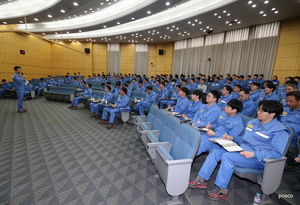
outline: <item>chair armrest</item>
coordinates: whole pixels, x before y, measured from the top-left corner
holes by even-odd
[[[152,143],[147,143],[147,149],[152,148],[156,148],[160,145],[164,146],[168,144],[170,144],[170,142],[156,142]]]
[[[170,160],[166,161],[166,164],[169,166],[179,165],[186,164],[191,164],[193,160],[191,159],[182,159],[178,160]]]
[[[285,161],[286,159],[286,157],[283,157],[279,159],[273,159],[265,158],[264,157],[263,162],[268,163],[274,163],[282,161]]]
[[[140,130],[141,134],[146,134],[150,132],[154,133],[152,134],[159,133],[161,132],[158,130],[141,130],[141,132]]]

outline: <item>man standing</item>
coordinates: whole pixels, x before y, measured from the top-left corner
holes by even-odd
[[[24,90],[25,85],[24,84],[24,80],[21,76],[20,74],[22,73],[22,68],[19,66],[15,66],[14,68],[15,72],[16,73],[12,76],[14,84],[15,89],[17,94],[18,100],[18,113],[22,113],[26,112],[26,109],[23,108],[23,104]]]

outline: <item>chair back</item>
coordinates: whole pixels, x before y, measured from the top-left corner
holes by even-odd
[[[189,125],[185,124],[181,124],[179,127],[176,137],[174,138],[170,152],[170,155],[175,159],[173,160],[182,159],[194,159],[200,143],[200,140],[201,136],[199,131],[193,127]]]
[[[152,130],[161,130],[161,129],[165,122],[167,115],[167,113],[163,110],[158,110],[154,120],[152,122]]]
[[[131,97],[134,101],[134,99],[139,99],[140,95],[141,92],[137,91],[132,91],[131,96]]]
[[[174,117],[175,116],[168,115],[166,118],[165,122],[161,130],[160,131],[159,139],[157,139],[161,142],[171,142],[171,144],[173,140],[176,135],[179,125],[180,127],[180,122],[178,118]]]
[[[160,109],[155,105],[152,105],[150,108],[150,110],[146,118],[146,122],[152,122],[156,115],[158,110]]]

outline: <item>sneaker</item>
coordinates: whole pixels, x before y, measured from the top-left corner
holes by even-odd
[[[207,198],[208,198],[212,200],[225,200],[229,198],[228,191],[229,190],[225,191],[220,188],[221,187],[216,186],[216,188],[212,190],[207,191],[207,196],[206,194]]]
[[[103,120],[98,123],[100,124],[108,124],[108,122],[104,120]]]
[[[199,178],[199,176],[198,176],[192,181],[190,181],[188,187],[191,188],[206,189],[207,189],[207,182],[201,182]]]
[[[107,129],[110,129],[115,126],[113,124],[109,124],[107,127]]]

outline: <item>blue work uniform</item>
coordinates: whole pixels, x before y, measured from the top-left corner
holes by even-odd
[[[283,109],[285,110],[284,111],[280,117],[280,122],[281,120],[282,124],[292,129],[294,134],[291,142],[291,146],[293,147],[297,147],[297,140],[299,136],[300,138],[300,108],[296,110],[292,110],[291,108],[287,107]]]
[[[281,85],[280,84],[280,81],[276,80],[272,80],[272,83],[277,86]]]
[[[163,109],[164,107],[169,105],[172,106],[176,105],[176,103],[179,98],[178,92],[176,91],[172,94],[171,98],[174,98],[172,99],[165,99],[160,101],[160,109]]]
[[[236,92],[232,92],[230,95],[232,96],[232,99],[239,99],[239,92],[235,93]]]
[[[146,109],[150,108],[153,103],[155,103],[157,95],[154,91],[151,91],[151,92],[147,94],[145,101],[140,101],[139,103],[134,106],[133,110],[138,111],[139,109],[139,113],[141,116],[145,116],[144,110],[146,107]]]
[[[257,102],[258,102],[258,100],[260,96],[260,92],[258,90],[254,92],[250,91],[249,93],[249,97],[252,101]]]
[[[270,93],[272,94],[266,95],[265,91],[264,93],[261,94],[257,102],[259,102],[265,100],[273,100],[280,101],[279,97],[275,94],[275,92]]]
[[[59,86],[63,85],[64,81],[63,79],[59,79],[57,83],[57,86]]]
[[[12,77],[13,79],[14,87],[16,91],[18,99],[18,111],[23,110],[23,103],[24,93],[24,89],[25,87],[23,78],[18,74],[16,72]]]
[[[46,88],[46,83],[44,82],[40,82],[36,89],[35,90],[37,93],[37,95],[40,95],[41,91],[45,90],[43,89]]]
[[[233,97],[229,94],[226,96],[222,95],[218,101],[218,103],[217,103],[220,108],[223,109],[227,106],[228,100],[229,102],[232,98]]]
[[[183,114],[188,107],[189,105],[189,101],[187,97],[185,96],[186,97],[180,98],[178,99],[176,104],[177,105],[173,106],[173,110],[176,112]]]
[[[164,88],[158,91],[159,100],[158,101],[158,105],[160,105],[160,102],[166,98],[170,97],[169,96],[169,90],[166,88]]]
[[[254,102],[250,99],[247,100],[243,101],[242,100],[243,106],[243,108],[241,112],[239,113],[241,114],[245,114],[243,115],[251,116],[255,111],[256,113],[256,106]]]
[[[57,84],[58,83],[54,80],[50,80],[49,83],[50,86],[56,86]]]
[[[198,174],[204,179],[208,180],[216,167],[220,159],[222,162],[216,178],[215,184],[223,189],[227,189],[234,171],[234,167],[239,167],[259,169],[264,169],[265,164],[263,161],[264,158],[268,158],[275,159],[281,158],[286,147],[288,140],[288,133],[286,128],[276,119],[264,124],[261,124],[261,120],[256,119],[249,121],[242,139],[239,144],[246,151],[254,152],[254,157],[249,159],[243,156],[238,152],[228,152],[224,149],[220,147],[212,149],[210,153],[206,159],[203,165]]]
[[[257,82],[261,83],[260,84],[260,88],[264,88],[264,84],[265,80],[263,79],[257,79]]]
[[[35,89],[34,88],[32,84],[28,84],[25,86],[24,95],[24,99],[27,95],[31,94],[31,90]]]
[[[145,92],[146,88],[145,90],[145,87],[141,86],[142,87],[137,86],[139,87],[135,90],[141,92]]]
[[[190,84],[186,86],[189,90],[197,88],[197,84],[195,83],[191,84]]]
[[[5,84],[4,82],[2,89],[0,89],[0,98],[3,98],[3,94],[5,94],[9,93],[9,90],[13,88],[12,87],[10,83],[6,82]]]
[[[110,107],[106,107],[103,109],[102,118],[103,120],[107,120],[107,116],[109,112],[110,114],[110,116],[109,123],[113,123],[115,118],[116,113],[121,111],[121,108],[124,108],[128,106],[129,101],[129,97],[126,95],[122,96],[120,96],[116,102],[115,104],[118,105],[114,108]]]
[[[119,87],[116,87],[113,92],[113,94],[119,95],[120,93],[121,87],[117,88]]]
[[[93,89],[89,88],[87,89],[83,92],[79,92],[78,94],[82,94],[82,96],[75,97],[71,104],[73,106],[77,106],[79,102],[85,101],[92,96],[92,90]]]
[[[193,119],[193,118],[195,114],[200,108],[202,104],[202,103],[200,100],[196,102],[192,101],[191,100],[187,110],[182,114],[185,114],[189,119]]]
[[[215,103],[214,104],[208,107],[208,104],[202,104],[200,107],[199,111],[196,112],[193,119],[193,124],[199,127],[204,127],[208,124],[212,125],[214,128],[216,125],[216,123],[221,111],[220,107]],[[198,118],[200,120],[200,124],[198,126],[197,123]]]
[[[197,156],[204,152],[210,151],[214,148],[218,148],[220,146],[217,144],[213,143],[209,141],[209,138],[220,138],[224,135],[226,134],[233,137],[233,141],[238,142],[240,141],[242,137],[241,135],[243,131],[245,128],[242,120],[240,116],[238,115],[237,115],[230,117],[225,112],[221,112],[217,120],[217,123],[210,129],[213,129],[216,135],[212,136],[208,136],[205,132],[201,132],[201,142],[196,155]]]
[[[95,115],[99,115],[99,112],[102,107],[102,110],[105,106],[103,104],[99,104],[98,102],[94,103],[90,103],[90,109],[92,113],[95,113]],[[101,100],[105,102],[106,101],[110,103],[111,101],[112,103],[113,94],[109,92],[105,93],[104,94],[104,95],[102,99]]]

